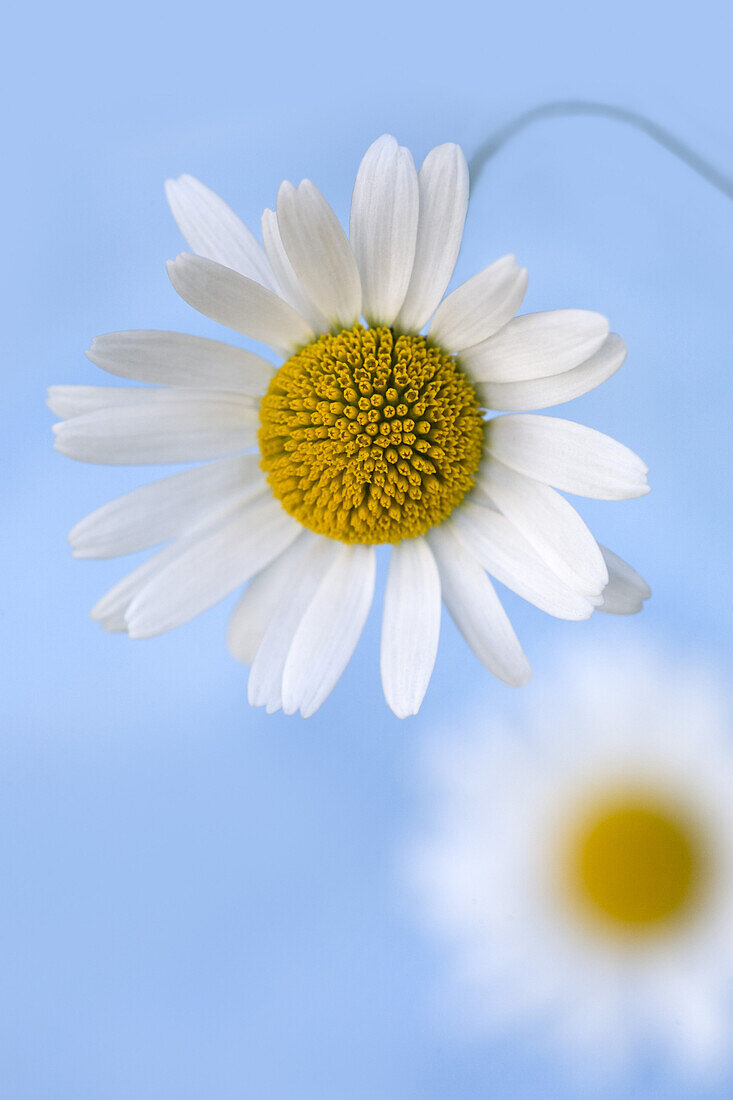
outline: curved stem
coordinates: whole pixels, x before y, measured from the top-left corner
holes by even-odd
[[[579,100],[551,102],[537,106],[519,115],[500,128],[477,149],[469,163],[471,183],[475,183],[487,162],[518,134],[535,122],[548,118],[590,116],[610,118],[629,125],[645,134],[691,169],[728,198],[733,200],[733,179],[719,171],[716,167],[668,130],[640,113],[610,104]]]

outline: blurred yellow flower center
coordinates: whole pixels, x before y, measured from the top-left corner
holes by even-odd
[[[324,335],[295,354],[276,372],[261,403],[259,439],[262,466],[274,494],[292,516],[317,533],[349,543],[393,543],[422,534],[445,519],[471,488],[483,447],[483,421],[475,391],[454,358],[419,336],[394,334],[390,328],[356,326],[333,335]]]
[[[572,836],[569,851],[569,868],[572,891],[587,913],[626,933],[642,933],[654,930],[685,915],[698,902],[706,871],[706,857],[699,832],[681,809],[656,798],[636,795],[620,796],[610,799],[586,815]]]

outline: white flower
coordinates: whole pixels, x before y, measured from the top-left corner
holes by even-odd
[[[76,557],[108,557],[168,543],[103,597],[91,613],[105,628],[147,638],[184,623],[249,581],[229,630],[232,653],[250,665],[250,702],[310,716],[328,697],[355,648],[372,602],[376,544],[393,543],[383,618],[381,669],[386,700],[399,717],[418,712],[437,652],[442,598],[479,659],[498,677],[515,686],[529,679],[529,666],[486,572],[553,616],[582,620],[597,608],[618,613],[637,611],[649,590],[626,564],[599,545],[558,489],[607,500],[646,494],[646,466],[626,447],[591,429],[557,418],[518,414],[486,421],[486,411],[548,407],[585,393],[612,375],[624,360],[624,344],[598,313],[567,309],[517,317],[528,278],[511,255],[499,260],[442,300],[457,259],[468,200],[468,171],[461,149],[450,143],[431,150],[418,173],[408,150],[386,135],[369,147],[355,180],[349,238],[314,183],[281,184],[275,208],[262,217],[263,246],[220,198],[189,175],[167,184],[171,209],[192,250],[168,264],[174,288],[199,312],[269,347],[286,362],[278,368],[252,352],[209,339],[153,330],[116,333],[96,338],[87,354],[98,367],[156,388],[51,387],[48,404],[64,421],[55,426],[57,450],[80,461],[115,464],[177,463],[215,460],[128,494],[95,511],[71,531]],[[432,316],[428,338],[419,334]]]
[[[517,1024],[544,1029],[546,1044],[572,1059],[578,1068],[620,1069],[624,1059],[651,1049],[691,1072],[719,1069],[733,1034],[733,757],[727,708],[719,687],[706,675],[662,662],[640,651],[619,656],[604,652],[569,654],[564,673],[547,693],[534,699],[524,722],[506,722],[481,712],[460,725],[469,732],[456,738],[455,720],[430,760],[438,795],[429,832],[410,849],[408,872],[417,881],[424,919],[450,945],[455,1015],[473,1033],[495,1033]]]

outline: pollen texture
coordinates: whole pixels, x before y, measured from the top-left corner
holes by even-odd
[[[443,521],[470,490],[482,454],[484,422],[473,387],[454,359],[419,335],[396,335],[388,327],[357,327],[322,336],[292,356],[274,375],[260,408],[259,443],[262,467],[273,492],[288,513],[314,532],[348,543],[394,543],[417,536]]]

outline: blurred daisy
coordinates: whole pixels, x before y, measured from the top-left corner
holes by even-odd
[[[439,795],[435,825],[410,853],[409,873],[417,880],[424,917],[453,950],[456,1013],[474,1032],[494,1032],[519,1023],[541,1027],[547,1040],[581,1065],[602,1065],[654,1047],[689,1069],[708,1070],[720,1063],[733,1038],[733,757],[726,711],[716,684],[686,668],[665,667],[644,655],[572,654],[566,677],[548,695],[537,698],[521,729],[502,727],[478,713],[468,736],[456,743],[454,728],[432,761]]]
[[[458,255],[468,201],[468,171],[461,148],[450,143],[431,150],[418,173],[408,150],[384,135],[369,148],[360,166],[352,197],[349,240],[322,194],[309,180],[280,187],[275,208],[262,215],[263,246],[220,198],[189,175],[168,183],[167,199],[190,249],[168,265],[177,292],[200,313],[270,347],[283,365],[219,341],[161,331],[116,332],[96,339],[87,354],[99,368],[155,387],[53,386],[48,404],[64,420],[55,426],[57,450],[80,461],[115,464],[187,463],[214,459],[104,505],[75,527],[69,537],[77,557],[106,557],[168,544],[106,594],[91,613],[106,627],[140,639],[171,630],[250,581],[231,622],[230,647],[250,668],[250,702],[310,716],[331,692],[356,646],[373,598],[376,545],[393,545],[383,615],[381,670],[386,700],[399,717],[417,713],[434,666],[443,600],[479,659],[507,684],[522,685],[530,675],[526,659],[486,572],[549,614],[566,619],[587,619],[596,607],[622,613],[638,610],[649,591],[633,569],[597,544],[578,514],[556,489],[603,499],[631,498],[647,493],[646,466],[622,444],[570,420],[521,413],[565,402],[597,386],[620,368],[625,347],[598,313],[572,309],[516,317],[528,277],[511,255],[500,259],[443,299]],[[487,409],[519,412],[487,421]]]

